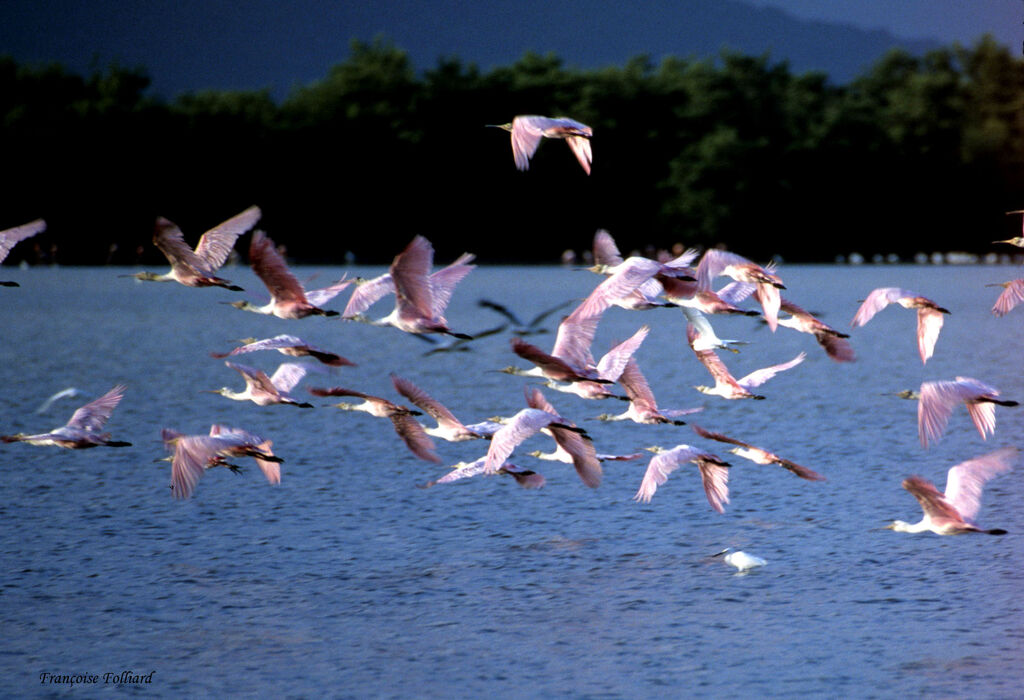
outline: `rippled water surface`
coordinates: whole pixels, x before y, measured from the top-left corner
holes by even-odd
[[[273,693],[286,696],[467,697],[1015,697],[1024,681],[1024,544],[1024,467],[988,484],[979,521],[1011,531],[1007,537],[908,535],[878,529],[893,518],[917,521],[921,509],[899,482],[915,472],[943,486],[950,465],[1006,445],[1022,445],[1023,409],[998,409],[996,435],[983,442],[961,408],[941,441],[926,452],[917,440],[915,403],[884,395],[934,379],[975,376],[1023,402],[1024,309],[997,320],[988,312],[1000,289],[983,286],[1022,275],[1010,267],[782,267],[787,297],[852,335],[857,363],[833,364],[809,336],[781,328],[774,335],[754,318],[713,319],[719,336],[750,341],[739,354],[721,353],[736,376],[808,352],[805,363],[762,386],[766,401],[724,401],[693,390],[709,378],[685,343],[683,315],[675,310],[607,312],[594,345],[598,355],[646,322],[652,333],[636,355],[663,408],[706,407],[689,421],[768,448],[826,475],[816,484],[731,456],[731,502],[723,515],[710,510],[692,468],[676,471],[647,506],[632,501],[647,461],[606,463],[603,486],[584,488],[569,466],[532,459],[526,451],[551,448],[548,437],[536,436],[512,460],[547,476],[546,488],[526,492],[506,477],[476,478],[452,486],[416,487],[485,452],[485,442],[437,443],[441,466],[412,457],[384,420],[325,407],[310,409],[233,402],[202,390],[243,387],[240,377],[208,354],[231,349],[237,339],[289,332],[360,363],[333,374],[309,374],[300,387],[339,385],[399,400],[387,376],[392,371],[412,380],[469,422],[520,410],[526,380],[492,370],[521,361],[509,351],[510,330],[475,341],[470,351],[424,355],[431,345],[395,330],[320,318],[286,321],[244,313],[221,303],[238,297],[224,290],[137,283],[114,269],[4,269],[21,287],[0,289],[0,433],[41,432],[64,422],[76,406],[123,381],[130,388],[106,427],[131,448],[76,451],[2,444],[0,691],[10,697],[62,691],[39,683],[40,674],[153,673],[151,684],[131,689],[164,696]],[[269,487],[256,470],[208,472],[188,503],[171,499],[160,428],[203,434],[217,421],[269,436],[284,460],[282,484]],[[479,267],[458,287],[447,315],[452,328],[476,334],[503,321],[476,300],[497,298],[526,318],[558,301],[585,296],[599,278],[569,269]],[[704,442],[688,428],[592,421],[613,407],[544,389],[561,414],[590,430],[599,452],[632,452],[649,445],[694,444],[727,456],[726,445]],[[877,286],[903,286],[932,298],[952,310],[927,366],[917,355],[914,312],[888,307],[863,328],[848,329],[859,300]],[[765,557],[768,566],[742,576],[711,556],[727,546]],[[83,393],[36,414],[45,397],[69,386]],[[285,356],[261,352],[242,361],[271,371]],[[331,282],[342,270],[298,269],[299,277]],[[245,267],[224,274],[253,291],[260,285]],[[552,334],[530,338],[550,349]]]

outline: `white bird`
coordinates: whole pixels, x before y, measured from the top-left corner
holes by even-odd
[[[987,286],[1002,286],[1004,291],[1000,294],[991,310],[996,317],[1001,317],[1005,315],[1018,305],[1024,301],[1024,279],[1017,279],[1005,282]]]
[[[765,559],[744,552],[728,548],[712,556],[715,557],[724,556],[724,562],[736,568],[738,574],[744,574],[755,568],[763,566],[767,563]]]
[[[315,396],[326,397],[346,396],[363,399],[362,403],[338,403],[333,406],[342,410],[364,412],[376,417],[389,419],[396,433],[413,454],[423,460],[439,463],[443,460],[434,452],[434,444],[422,425],[413,417],[422,414],[407,407],[396,404],[384,398],[341,387],[310,388],[309,392]]]
[[[449,266],[453,271],[444,277],[432,276],[430,272],[433,262],[433,246],[424,236],[417,235],[394,259],[388,270],[396,297],[396,306],[390,314],[372,323],[376,325],[390,325],[402,331],[415,334],[430,333],[441,333],[472,341],[472,336],[451,331],[443,314],[449,302],[455,286],[473,266],[463,264]],[[355,315],[353,319],[364,320]]]
[[[301,402],[291,397],[290,393],[306,374],[310,368],[306,365],[295,363],[282,363],[269,378],[263,371],[244,365],[225,361],[225,365],[241,374],[246,383],[246,388],[239,393],[226,386],[208,393],[216,393],[233,400],[242,401],[251,401],[260,406],[279,404],[288,404],[306,408],[312,408],[312,404]]]
[[[703,255],[698,265],[697,274],[699,289],[711,290],[711,280],[720,275],[725,275],[737,281],[756,284],[754,295],[763,308],[765,318],[773,333],[777,326],[777,316],[780,305],[780,290],[785,288],[780,278],[769,269],[761,266],[737,254],[715,249],[708,249]]]
[[[989,479],[1011,471],[1019,456],[1019,448],[1007,447],[956,465],[948,470],[945,494],[941,492],[929,481],[919,476],[911,476],[901,483],[919,502],[924,514],[922,520],[914,524],[896,520],[885,527],[898,532],[916,533],[927,531],[940,535],[952,535],[970,533],[981,533],[995,535],[1007,534],[1003,529],[981,529],[974,521],[980,509],[980,501],[983,487]]]
[[[425,432],[429,435],[453,442],[457,442],[475,439],[489,439],[493,432],[476,432],[468,427],[455,417],[450,410],[419,387],[409,380],[392,373],[391,377],[393,385],[398,392],[413,404],[432,417],[437,423],[436,427],[430,428],[425,428]]]
[[[420,487],[427,488],[440,484],[447,484],[487,473],[485,469],[487,457],[483,456],[472,462],[460,462],[452,466],[450,471],[441,478],[427,482]],[[543,475],[531,470],[523,469],[509,462],[505,462],[495,473],[500,474],[507,474],[513,477],[520,486],[527,489],[538,489],[543,487],[546,481]]]
[[[19,242],[46,230],[46,222],[42,219],[37,219],[25,224],[0,231],[0,263],[9,255],[12,248]],[[0,281],[0,286],[19,286],[17,282],[9,281]]]
[[[746,344],[746,341],[719,338],[715,332],[710,322],[703,313],[695,308],[683,306],[682,311],[687,320],[688,325],[693,327],[695,331],[694,338],[691,348],[696,352],[701,350],[716,349],[724,349],[734,353],[739,351],[733,346]]]
[[[692,425],[693,430],[701,437],[737,446],[728,451],[761,465],[776,464],[786,469],[801,478],[812,481],[821,481],[826,479],[815,471],[792,462],[766,450],[716,432],[708,431],[696,425]]]
[[[40,414],[47,412],[54,403],[64,398],[72,398],[80,395],[81,391],[74,387],[68,387],[55,393],[46,399],[40,406],[36,408],[35,413]]]
[[[729,503],[728,486],[728,463],[715,455],[684,444],[680,444],[668,450],[658,447],[646,448],[656,454],[649,463],[639,489],[634,497],[634,501],[649,503],[658,487],[666,482],[670,474],[686,462],[691,462],[697,465],[705,493],[709,503],[714,510],[720,513],[724,512],[724,504]]]
[[[932,300],[905,289],[893,287],[874,288],[862,303],[851,322],[851,326],[863,326],[877,313],[893,302],[905,308],[917,310],[917,335],[919,351],[923,364],[931,357],[944,320],[943,314],[950,314],[948,310],[939,306]]]
[[[918,420],[919,436],[922,446],[927,448],[930,442],[935,442],[943,435],[954,407],[962,403],[966,406],[971,419],[983,439],[987,439],[987,435],[995,433],[995,405],[1008,407],[1017,406],[1017,401],[1001,399],[997,398],[1000,392],[995,388],[976,379],[957,376],[954,381],[934,381],[922,383],[918,396]]]
[[[242,346],[238,347],[227,353],[210,353],[212,357],[220,359],[232,356],[265,350],[277,350],[283,354],[294,357],[311,356],[326,365],[334,367],[345,366],[355,366],[355,363],[335,353],[324,350],[310,344],[300,338],[290,335],[278,335],[271,338],[259,340],[253,338],[245,339]]]
[[[801,352],[790,361],[756,370],[738,380],[733,377],[714,350],[707,349],[694,351],[698,359],[705,367],[716,381],[713,387],[701,385],[694,388],[705,394],[721,396],[726,399],[763,399],[763,396],[753,394],[751,390],[761,385],[779,373],[795,366],[805,359],[807,353]],[[692,325],[687,328],[689,342],[692,349],[698,338],[696,329]]]
[[[848,340],[849,335],[835,330],[812,315],[797,305],[782,298],[780,305],[780,311],[785,312],[788,316],[778,318],[778,325],[790,328],[800,332],[812,334],[831,359],[837,362],[854,362],[855,354]]]
[[[6,443],[17,442],[24,442],[34,445],[49,445],[72,449],[83,449],[99,446],[120,447],[131,446],[131,443],[111,440],[110,433],[100,433],[123,396],[127,386],[120,384],[115,386],[104,395],[78,408],[66,424],[47,433],[37,434],[28,434],[20,433],[13,435],[0,436],[0,442]]]
[[[189,498],[193,493],[198,482],[206,470],[218,466],[224,466],[237,473],[241,468],[227,462],[229,458],[244,457],[253,457],[270,484],[279,484],[281,479],[280,464],[283,460],[271,452],[272,442],[243,430],[214,424],[209,435],[186,435],[166,428],[162,430],[162,438],[166,449],[172,453],[171,491],[173,497],[179,499]]]
[[[659,424],[670,423],[676,425],[684,425],[685,421],[677,420],[679,416],[690,414],[701,411],[702,407],[687,409],[659,410],[654,395],[635,358],[631,356],[618,380],[625,391],[630,403],[626,411],[620,414],[600,414],[597,419],[607,421],[629,420],[643,424]]]
[[[127,276],[146,281],[174,281],[189,287],[219,286],[234,291],[243,291],[240,287],[214,275],[227,259],[238,237],[251,229],[261,217],[261,209],[253,206],[205,232],[194,250],[185,243],[183,233],[177,225],[163,217],[158,217],[154,228],[153,243],[165,255],[171,266],[170,272],[159,275],[148,272],[140,272]]]
[[[489,125],[511,132],[511,143],[516,167],[521,171],[529,170],[529,162],[536,150],[542,138],[559,138],[564,139],[585,172],[589,175],[591,171],[592,155],[590,139],[593,135],[592,128],[575,120],[565,117],[557,117],[553,118],[535,115],[519,115],[510,123],[498,125]]]
[[[271,297],[268,303],[259,305],[243,300],[230,303],[236,308],[286,319],[301,319],[312,315],[327,316],[337,316],[339,312],[320,308],[351,284],[354,280],[342,279],[322,289],[307,291],[289,269],[286,262],[270,238],[262,231],[257,230],[252,235],[249,254],[252,269],[265,285]]]

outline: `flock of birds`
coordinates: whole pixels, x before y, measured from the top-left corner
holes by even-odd
[[[609,233],[598,230],[593,241],[594,271],[604,278],[560,321],[553,345],[548,350],[524,339],[540,330],[545,319],[573,303],[569,300],[524,323],[502,305],[485,299],[479,304],[505,315],[516,328],[510,350],[530,367],[508,366],[501,371],[537,379],[547,388],[586,399],[627,402],[625,412],[601,414],[601,420],[683,425],[682,418],[702,409],[660,409],[635,355],[650,331],[646,323],[596,360],[592,346],[603,313],[613,306],[637,312],[666,306],[682,309],[687,323],[687,342],[714,382],[697,390],[724,400],[763,399],[756,391],[773,377],[800,365],[806,353],[736,379],[719,354],[743,343],[718,337],[709,319],[719,314],[761,316],[773,333],[781,326],[812,335],[829,358],[839,364],[856,360],[848,338],[781,295],[787,288],[772,264],[762,266],[733,252],[688,250],[673,258],[623,257]],[[130,276],[142,281],[173,281],[188,287],[242,288],[217,275],[241,236],[252,231],[248,253],[249,264],[270,293],[267,303],[230,302],[235,308],[291,320],[323,315],[391,327],[406,333],[450,335],[453,349],[475,338],[450,327],[444,313],[459,282],[475,268],[469,253],[434,271],[432,244],[419,235],[394,257],[387,273],[373,279],[343,278],[319,290],[306,290],[289,268],[272,240],[256,227],[262,212],[255,205],[204,233],[193,250],[178,227],[161,216],[156,222],[152,241],[172,266],[163,274],[140,272]],[[447,474],[423,486],[447,484],[479,475],[509,474],[522,488],[542,488],[544,476],[508,461],[521,444],[539,432],[554,440],[554,452],[530,452],[533,457],[571,464],[586,487],[600,486],[603,460],[638,460],[643,454],[599,454],[589,433],[556,410],[535,384],[525,387],[525,407],[513,416],[466,424],[426,391],[406,378],[391,374],[392,386],[412,407],[342,386],[308,388],[312,396],[354,399],[334,406],[388,419],[399,438],[419,459],[440,464],[433,441],[483,440],[488,446],[478,459],[453,465]],[[302,380],[319,366],[334,368],[356,364],[338,353],[313,346],[291,333],[246,341],[228,352],[212,353],[243,378],[245,389],[221,388],[215,392],[231,400],[312,408],[293,393]],[[915,525],[896,520],[887,527],[900,532],[1004,534],[1002,529],[984,529],[976,524],[983,484],[1014,467],[1019,450],[1009,446],[949,468],[945,493],[920,476],[909,476],[902,484],[921,504],[924,517]],[[239,428],[213,424],[208,434],[188,435],[164,428],[161,435],[171,463],[171,495],[180,499],[191,497],[204,473],[215,467],[240,470],[231,460],[253,457],[270,484],[280,483],[282,459],[272,453],[272,441]],[[984,381],[958,376],[954,380],[924,382],[918,391],[901,394],[917,401],[920,442],[925,447],[943,437],[950,414],[962,403],[983,438],[994,433],[996,406],[1017,406]],[[710,508],[722,513],[729,502],[730,463],[707,449],[682,443],[669,447],[655,447],[634,499],[648,503],[676,469],[694,465]],[[67,424],[45,433],[0,436],[1,441],[75,448],[128,446],[102,430],[127,389],[121,384],[76,410]],[[523,116],[499,127],[510,131],[515,166],[525,171],[542,138],[564,138],[587,175],[592,167],[591,128],[572,119]],[[861,327],[890,304],[917,310],[917,341],[922,364],[932,357],[947,311],[933,301],[904,288],[886,287],[869,292],[850,323]],[[729,453],[762,465],[776,464],[807,481],[822,481],[826,477],[757,445],[691,424],[699,438],[728,445]],[[238,356],[268,350],[314,362],[286,361],[271,375],[237,361]],[[0,262],[15,244],[46,229],[39,220],[0,232]],[[1024,300],[1024,278],[1007,282],[991,312],[1002,317]],[[765,564],[759,557],[725,550],[725,560],[743,571]],[[378,319],[366,316],[372,305],[393,295],[393,310]],[[324,308],[349,287],[353,290],[343,311]],[[1024,236],[999,242],[1024,248]],[[716,291],[713,284],[721,276],[730,281]],[[741,307],[749,297],[759,309]]]

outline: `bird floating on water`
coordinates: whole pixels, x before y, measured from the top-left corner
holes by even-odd
[[[25,224],[0,231],[0,263],[9,255],[12,248],[19,242],[46,230],[46,222],[42,219],[37,219]],[[0,286],[4,286],[15,287],[20,285],[16,282],[8,281],[0,281]]]
[[[956,465],[948,470],[945,493],[941,493],[930,481],[919,476],[911,476],[901,483],[919,502],[924,514],[922,520],[913,524],[897,520],[885,527],[898,532],[917,533],[927,531],[940,535],[953,535],[971,533],[998,535],[1007,534],[1004,529],[983,529],[977,526],[975,519],[980,509],[980,501],[983,487],[987,481],[997,476],[1011,471],[1019,456],[1019,448],[1007,447]]]
[[[231,458],[244,457],[253,457],[270,484],[279,484],[281,479],[280,464],[283,460],[271,452],[272,442],[241,429],[214,424],[211,428],[209,435],[187,435],[165,428],[161,433],[165,448],[172,454],[171,492],[175,499],[186,499],[192,495],[199,480],[207,470],[217,466],[223,466],[238,474],[241,468],[226,461]]]
[[[271,297],[269,302],[260,306],[244,300],[230,303],[238,309],[274,316],[283,319],[301,319],[312,315],[327,316],[338,316],[339,312],[320,308],[351,284],[354,280],[342,279],[322,289],[306,291],[303,286],[289,269],[285,260],[272,241],[263,231],[256,230],[253,234],[250,244],[249,258],[252,269],[265,285]]]
[[[165,256],[171,264],[170,271],[161,275],[148,272],[139,272],[126,276],[145,281],[174,281],[189,287],[206,287],[215,286],[242,292],[242,288],[216,276],[217,271],[227,259],[238,237],[251,229],[261,217],[261,209],[253,206],[205,232],[194,250],[185,243],[183,233],[177,225],[163,217],[158,217],[154,228],[153,243]]]
[[[681,444],[667,450],[657,446],[645,448],[655,454],[649,463],[638,491],[634,497],[634,501],[649,503],[658,487],[666,482],[670,474],[686,462],[691,462],[697,465],[707,500],[713,509],[720,513],[724,513],[724,504],[729,503],[728,484],[728,473],[729,463],[715,455],[685,444]]]
[[[738,574],[744,574],[755,568],[765,566],[767,562],[763,558],[752,555],[742,551],[727,548],[711,556],[713,557],[724,557],[724,562],[736,568]]]
[[[995,433],[995,405],[1011,407],[1019,405],[1017,401],[998,398],[1000,392],[994,387],[975,379],[957,376],[954,381],[932,381],[922,383],[918,395],[918,420],[919,436],[922,446],[927,448],[930,442],[935,442],[943,435],[953,410],[959,404],[965,404],[972,421],[983,439],[987,439],[987,435]],[[915,398],[912,392],[904,398]]]
[[[944,320],[944,314],[951,313],[946,309],[941,307],[932,300],[905,289],[894,287],[875,288],[862,303],[851,322],[851,326],[863,326],[880,311],[893,302],[905,308],[917,310],[917,336],[920,356],[924,364],[931,357]]]
[[[78,408],[66,424],[47,433],[37,434],[28,434],[20,433],[13,435],[0,436],[0,443],[23,442],[35,445],[49,445],[72,449],[84,449],[98,446],[119,447],[132,446],[129,442],[110,440],[110,434],[100,432],[121,400],[126,389],[126,385],[120,384],[115,386],[104,395]]]
[[[590,139],[593,135],[592,128],[578,121],[565,117],[548,117],[536,115],[520,115],[515,117],[511,123],[487,125],[511,132],[511,143],[516,167],[521,171],[528,171],[530,162],[542,138],[557,138],[564,139],[586,173],[591,174],[592,154]]]
[[[290,335],[279,335],[271,338],[259,340],[252,338],[244,339],[242,345],[226,353],[210,353],[212,357],[220,359],[232,356],[265,350],[277,350],[283,354],[294,357],[311,356],[327,366],[337,367],[344,366],[355,366],[355,363],[335,353],[324,350],[307,343],[300,338]]]

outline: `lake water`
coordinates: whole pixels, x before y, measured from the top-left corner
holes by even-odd
[[[425,490],[416,486],[446,473],[444,466],[483,455],[486,442],[437,443],[443,466],[417,460],[396,437],[388,421],[317,405],[315,410],[234,402],[201,390],[244,386],[238,375],[208,353],[232,349],[237,339],[289,332],[360,363],[331,375],[309,374],[300,387],[340,385],[397,400],[388,373],[413,380],[467,422],[518,412],[527,380],[492,370],[521,362],[509,349],[510,331],[478,340],[470,351],[422,356],[429,344],[398,331],[324,318],[284,321],[232,309],[230,291],[135,282],[113,269],[4,269],[22,287],[0,290],[0,433],[41,432],[65,422],[74,408],[122,381],[130,388],[106,427],[131,448],[76,451],[0,444],[3,473],[0,618],[0,695],[110,695],[103,673],[151,675],[149,684],[127,685],[120,692],[170,697],[273,694],[284,697],[1019,697],[1024,677],[1024,467],[988,483],[980,524],[1009,530],[1007,537],[910,535],[878,529],[893,519],[918,521],[921,508],[899,482],[917,473],[943,486],[950,465],[1021,441],[1024,409],[999,408],[995,435],[984,442],[959,408],[941,442],[926,451],[917,441],[916,403],[884,395],[934,379],[978,377],[1023,402],[1024,309],[997,320],[988,312],[1000,289],[983,286],[1021,276],[1014,267],[781,267],[788,297],[850,335],[859,361],[836,365],[807,336],[782,327],[774,335],[754,318],[712,318],[719,336],[750,341],[739,354],[721,353],[736,376],[807,351],[807,361],[760,387],[766,401],[725,401],[693,390],[709,378],[685,343],[683,314],[675,310],[608,311],[598,329],[597,356],[647,322],[653,330],[636,355],[663,408],[706,407],[690,421],[767,448],[826,475],[819,484],[727,454],[724,444],[703,442],[689,427],[597,422],[598,413],[624,408],[544,390],[562,415],[589,429],[600,452],[631,452],[649,445],[693,444],[732,458],[731,501],[723,515],[710,510],[693,469],[678,469],[647,506],[631,501],[648,461],[606,463],[603,486],[588,490],[569,466],[532,459],[526,451],[552,448],[546,436],[533,437],[512,459],[547,476],[546,488],[528,492],[506,477],[478,478]],[[240,476],[213,469],[186,503],[171,499],[160,429],[204,434],[217,421],[271,437],[283,463],[283,483],[271,488],[253,466]],[[525,318],[561,300],[584,297],[600,279],[565,268],[480,267],[459,285],[447,315],[452,328],[474,334],[502,320],[475,302],[484,297],[502,301]],[[926,367],[917,356],[914,312],[893,306],[859,329],[848,328],[859,300],[877,286],[903,286],[932,298],[952,311]],[[742,576],[711,555],[729,546],[766,558],[767,566]],[[101,676],[91,688],[40,684],[41,674]],[[68,386],[83,393],[36,414],[43,399]],[[261,287],[247,268],[235,266],[224,275],[254,291]],[[262,352],[241,360],[271,371],[285,356]],[[343,271],[308,268],[297,275],[327,284]],[[530,339],[549,350],[553,334]]]

